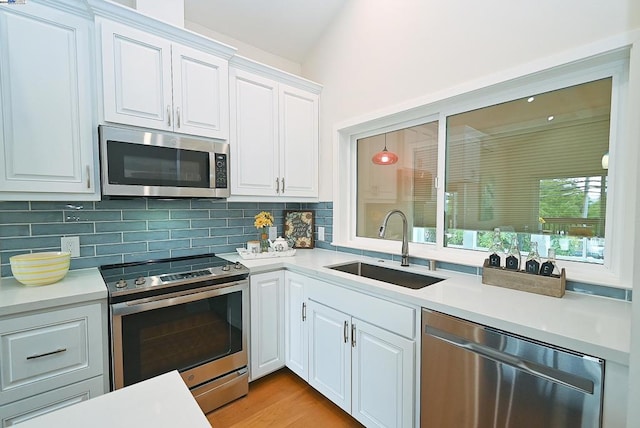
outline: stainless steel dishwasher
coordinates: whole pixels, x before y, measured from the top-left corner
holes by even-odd
[[[604,360],[559,348],[433,311],[422,309],[421,428],[483,428],[487,427],[514,428],[581,428],[601,426]]]

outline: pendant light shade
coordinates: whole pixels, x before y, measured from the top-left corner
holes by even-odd
[[[390,165],[395,164],[398,160],[398,156],[394,153],[387,150],[386,143],[386,132],[385,135],[385,145],[383,150],[375,154],[372,158],[372,163],[380,165]]]

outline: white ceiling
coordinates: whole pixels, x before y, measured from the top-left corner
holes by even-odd
[[[189,21],[276,55],[297,63],[302,63],[306,55],[313,47],[320,36],[348,0],[184,0],[185,21]],[[130,7],[135,7],[135,0],[114,0]]]

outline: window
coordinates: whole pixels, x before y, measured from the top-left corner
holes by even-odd
[[[527,97],[458,114],[447,117],[445,192],[446,201],[444,246],[486,250],[491,240],[491,231],[495,228],[517,235],[521,250],[527,253],[532,240],[536,241],[541,255],[545,256],[549,248],[554,248],[559,259],[596,263],[603,263],[607,170],[603,168],[602,159],[609,151],[612,78],[607,78]]]
[[[357,141],[357,236],[364,237],[377,238],[380,225],[386,213],[392,209],[400,209],[407,216],[408,222],[412,227],[412,242],[435,242],[436,210],[437,200],[434,185],[437,169],[438,122],[430,122],[394,131],[359,139]],[[372,157],[378,152],[382,151],[385,147],[399,157],[397,163],[388,165],[379,165],[372,162]],[[388,239],[402,240],[402,222],[395,219],[390,221],[385,236]]]
[[[626,104],[628,52],[616,51],[606,57],[596,57],[432,102],[359,123],[345,125],[338,130],[337,149],[338,156],[337,185],[334,195],[334,245],[398,254],[402,223],[399,216],[391,216],[384,239],[378,237],[379,224],[390,209],[401,209],[409,220],[410,256],[481,267],[494,229],[500,227],[505,245],[516,235],[523,255],[527,253],[533,240],[544,258],[551,247],[573,280],[602,283],[610,285],[622,284],[632,265],[633,243],[626,239],[629,225],[635,221],[636,189],[630,186],[628,178],[635,178],[634,147],[626,142]],[[399,157],[394,165],[375,165],[371,158],[385,146]]]

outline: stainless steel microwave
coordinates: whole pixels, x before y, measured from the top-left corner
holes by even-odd
[[[215,140],[164,132],[104,125],[99,125],[99,134],[102,193],[104,197],[202,198],[225,198],[230,195],[229,180],[229,144]]]

